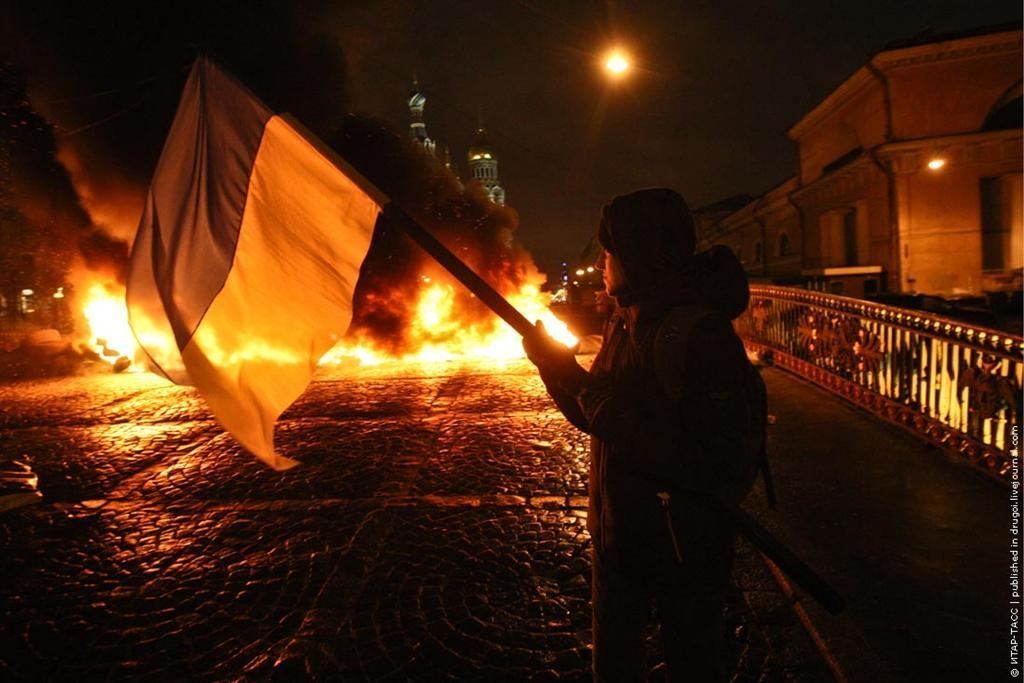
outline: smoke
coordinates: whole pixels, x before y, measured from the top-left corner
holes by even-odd
[[[100,173],[90,173],[89,159],[103,158],[101,154],[84,152],[70,140],[58,138],[57,159],[67,170],[80,203],[89,215],[94,225],[101,226],[111,239],[126,243],[131,241],[137,228],[145,196],[146,186],[137,179],[131,179],[114,168],[107,167]]]
[[[66,322],[50,297],[68,284],[69,273],[80,268],[103,273],[106,278],[122,279],[127,255],[127,244],[98,226],[82,205],[67,169],[59,161],[53,126],[35,107],[28,95],[25,79],[11,63],[0,63],[0,119],[2,130],[0,142],[0,261],[0,294],[6,303],[4,312],[10,314],[23,289],[32,290],[39,299],[43,310],[50,314],[50,325]]]
[[[292,111],[317,133],[335,127],[348,99],[343,55],[322,19],[332,3],[274,4],[227,0],[218,3],[194,2],[147,6],[143,13],[135,3],[56,3],[34,0],[0,5],[0,86],[3,90],[0,125],[3,132],[0,205],[0,298],[9,313],[22,288],[49,293],[71,282],[71,294],[99,282],[109,286],[123,282],[128,251],[139,221],[147,187],[192,60],[202,51],[219,59],[275,109]]]
[[[515,236],[519,218],[513,209],[492,203],[478,183],[462,184],[448,169],[410,140],[394,133],[382,122],[350,115],[328,141],[340,154],[503,295],[515,292],[527,284],[536,284],[543,280],[531,257]],[[412,350],[414,345],[425,340],[411,338],[416,309],[425,281],[452,284],[455,322],[472,327],[492,327],[499,324],[493,314],[418,247],[386,216],[380,217],[355,293],[355,314],[348,336],[361,340],[370,340],[379,348],[394,354]],[[428,340],[442,343],[450,331],[437,330],[441,338]]]
[[[0,9],[0,49],[28,78],[28,91],[36,111],[51,124],[59,159],[69,173],[81,204],[93,222],[114,237],[131,242],[142,210],[146,189],[192,61],[200,52],[215,57],[277,111],[290,111],[318,134],[336,127],[349,102],[345,55],[330,28],[337,6],[325,0],[296,3],[256,3],[234,0],[213,3],[186,0],[171,4],[154,4],[141,11],[136,2],[62,3],[36,0],[6,3]]]

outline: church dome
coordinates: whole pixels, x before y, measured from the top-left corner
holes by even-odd
[[[496,159],[495,149],[490,145],[485,129],[480,128],[477,131],[474,141],[468,150],[468,156],[471,161],[486,159]]]

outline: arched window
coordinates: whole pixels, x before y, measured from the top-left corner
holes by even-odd
[[[763,259],[763,248],[762,243],[759,241],[755,243],[755,260],[757,263],[761,263]]]
[[[992,107],[987,115],[982,127],[982,131],[989,131],[1020,128],[1023,108],[1022,103],[1022,84],[1019,80],[1015,85],[1007,90]]]
[[[783,232],[780,235],[778,239],[778,257],[785,257],[790,255],[791,251],[790,241],[787,234]]]

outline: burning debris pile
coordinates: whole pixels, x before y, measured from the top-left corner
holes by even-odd
[[[0,346],[0,379],[18,379],[65,375],[83,372],[123,372],[133,367],[137,346],[128,323],[124,299],[124,287],[116,284],[106,285],[96,282],[84,294],[81,313],[86,321],[70,334],[63,334],[57,329],[44,327],[16,335],[4,335],[4,344]]]
[[[522,351],[518,335],[501,321],[383,216],[378,222],[368,256],[363,265],[355,297],[355,315],[347,337],[324,359],[332,363],[349,358],[367,364],[393,359],[437,361],[465,357],[498,359],[521,357]],[[474,183],[463,185],[451,172],[411,142],[392,134],[383,124],[350,115],[330,142],[341,154],[430,231],[530,319],[543,319],[549,330],[569,346],[577,341],[568,330],[548,309],[548,297],[539,289],[544,278],[514,234],[519,220],[514,210],[491,202],[481,186]]]

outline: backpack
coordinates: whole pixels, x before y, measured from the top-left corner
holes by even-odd
[[[750,410],[744,424],[739,425],[743,432],[743,451],[729,455],[743,461],[737,469],[737,481],[731,483],[729,497],[739,502],[748,494],[760,472],[764,482],[768,504],[771,509],[776,508],[776,498],[767,456],[767,389],[760,372],[749,360],[745,358],[744,379],[744,391]],[[678,307],[669,312],[656,333],[654,344],[654,361],[656,374],[663,391],[670,398],[678,397],[684,389],[679,357],[685,359],[686,344],[690,334],[697,324],[708,316],[717,314],[711,309],[693,305]]]

